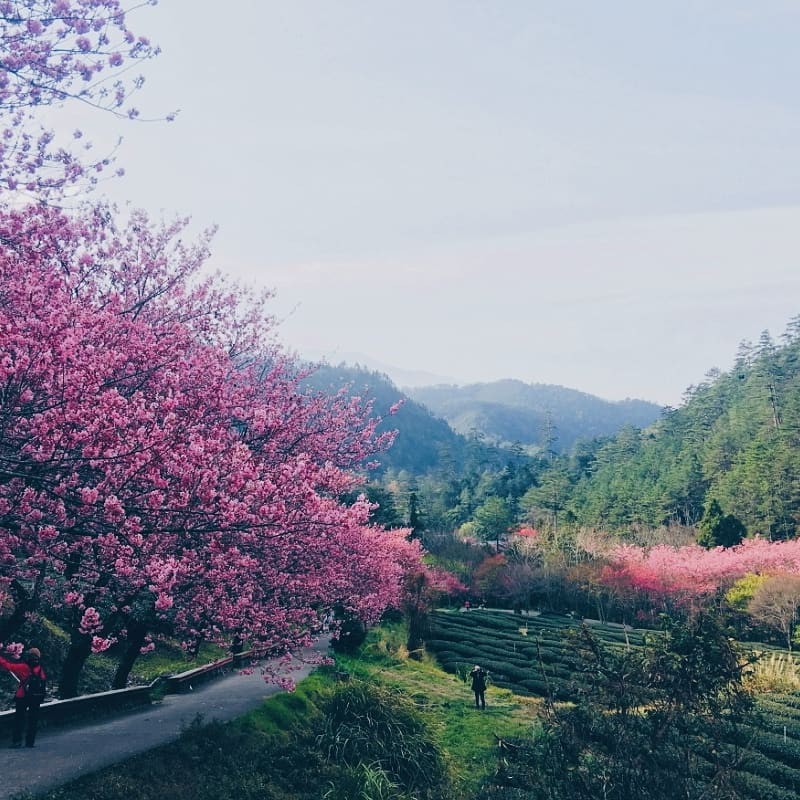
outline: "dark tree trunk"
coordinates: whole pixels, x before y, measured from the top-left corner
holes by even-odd
[[[122,689],[126,687],[129,676],[133,666],[140,654],[140,651],[145,642],[146,636],[148,632],[146,625],[139,622],[131,621],[127,627],[127,643],[126,648],[121,658],[113,680],[112,689]]]
[[[64,699],[77,696],[79,675],[91,651],[91,636],[75,632],[72,636],[69,649],[62,667],[61,677],[59,683],[59,698]]]
[[[22,626],[25,622],[27,613],[35,611],[38,604],[36,595],[29,595],[25,589],[18,581],[14,580],[9,587],[15,602],[14,609],[11,615],[0,623],[0,641],[8,641]]]
[[[413,608],[407,610],[408,630],[407,648],[409,652],[410,657],[416,660],[421,660],[425,639],[429,631],[429,617],[426,610]]]

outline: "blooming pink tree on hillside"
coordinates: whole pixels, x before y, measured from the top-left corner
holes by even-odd
[[[652,597],[667,599],[684,604],[712,596],[719,590],[726,588],[748,573],[771,575],[777,574],[800,575],[800,541],[771,542],[763,539],[748,539],[736,547],[707,549],[694,545],[675,548],[663,544],[649,549],[628,545],[619,545],[607,553],[608,565],[603,571],[602,580],[607,586],[626,587]]]
[[[122,220],[115,209],[98,202],[65,214],[52,206],[65,188],[104,164],[72,148],[61,147],[50,132],[34,129],[39,108],[72,100],[135,118],[127,99],[141,80],[123,83],[116,73],[133,62],[156,55],[157,49],[131,32],[118,0],[0,0],[0,120],[4,126],[0,152],[0,609],[0,638],[6,639],[43,606],[57,611],[71,638],[60,681],[61,696],[75,695],[81,669],[89,653],[125,647],[115,683],[122,686],[138,652],[150,648],[149,636],[162,631],[181,636],[190,647],[203,640],[225,641],[233,632],[280,652],[307,641],[318,611],[337,606],[370,622],[390,603],[398,604],[406,573],[420,568],[421,552],[401,535],[368,526],[368,500],[340,501],[357,484],[353,472],[391,443],[391,435],[378,435],[370,404],[343,392],[332,397],[303,390],[303,373],[279,349],[265,296],[254,296],[202,272],[211,235],[185,245],[185,221],[156,225],[139,211]],[[20,189],[42,203],[18,207]]]
[[[38,207],[0,217],[0,337],[4,392],[0,423],[0,523],[3,527],[1,586],[14,611],[4,622],[6,636],[41,600],[64,609],[73,637],[61,681],[62,694],[73,695],[86,656],[128,636],[131,654],[146,646],[146,636],[161,621],[190,640],[220,639],[233,629],[279,650],[306,641],[311,621],[320,605],[345,604],[368,620],[397,597],[402,575],[378,554],[393,551],[367,524],[369,509],[366,499],[347,506],[337,500],[356,484],[352,470],[388,444],[391,437],[377,435],[369,405],[345,395],[308,394],[299,387],[302,376],[272,345],[271,320],[257,302],[243,303],[219,281],[192,281],[203,262],[205,247],[187,250],[175,242],[181,227],[154,228],[139,214],[120,232],[93,207],[83,219]]]

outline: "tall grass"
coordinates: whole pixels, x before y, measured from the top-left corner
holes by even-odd
[[[793,692],[800,691],[800,665],[791,654],[782,652],[773,652],[768,656],[762,653],[760,658],[749,668],[746,678],[747,686],[757,692]]]
[[[368,767],[368,771],[378,769],[398,786],[402,786],[416,797],[440,798],[445,795],[449,779],[444,755],[432,738],[424,715],[406,695],[400,691],[359,682],[339,687],[324,704],[324,722],[318,741],[328,760],[351,768]]]

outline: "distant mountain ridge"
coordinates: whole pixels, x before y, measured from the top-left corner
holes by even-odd
[[[398,430],[392,448],[376,457],[381,466],[379,473],[388,469],[398,471],[404,470],[417,476],[437,470],[448,464],[458,473],[469,459],[470,454],[477,456],[487,465],[505,463],[506,454],[494,448],[468,442],[467,438],[454,431],[447,421],[432,413],[429,409],[408,397],[408,393],[397,388],[385,374],[343,364],[335,366],[322,364],[304,381],[308,387],[322,392],[335,392],[347,385],[352,395],[372,399],[375,414],[385,417],[379,427],[379,431]],[[405,401],[395,415],[386,417],[389,409],[400,400]]]
[[[663,407],[637,398],[613,402],[576,390],[552,384],[529,384],[519,380],[507,379],[488,383],[478,383],[465,386],[443,385],[403,389],[409,396],[449,422],[456,432],[467,434],[476,430],[483,434],[488,442],[507,446],[517,442],[530,450],[542,450],[550,446],[561,452],[569,451],[577,440],[613,435],[626,426],[646,428],[660,418]]]

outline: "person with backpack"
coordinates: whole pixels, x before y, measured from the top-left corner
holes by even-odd
[[[21,747],[23,731],[25,730],[25,747],[34,747],[40,707],[46,693],[46,674],[40,663],[41,653],[38,648],[32,647],[26,652],[22,661],[16,662],[9,661],[0,656],[0,666],[13,674],[19,682],[15,697],[15,712],[12,731],[12,747],[16,748]]]
[[[471,687],[475,696],[475,704],[476,708],[485,709],[485,695],[487,674],[479,665],[475,665],[470,673],[471,681]]]

